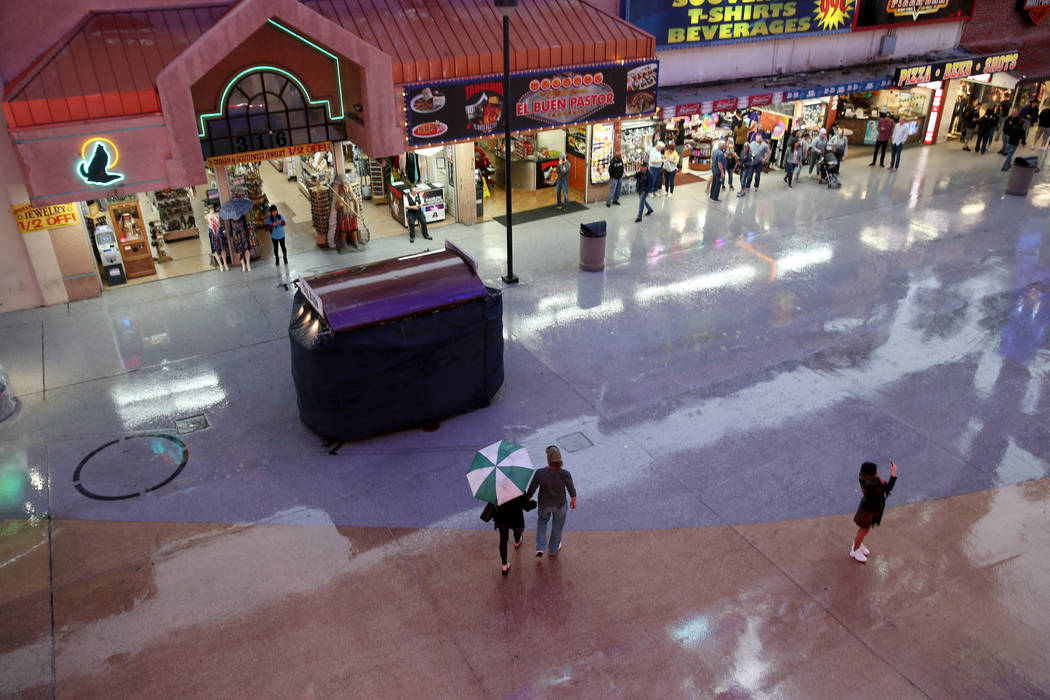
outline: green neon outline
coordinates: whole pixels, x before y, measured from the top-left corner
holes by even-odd
[[[345,104],[342,90],[341,71],[339,58],[335,55],[295,32],[289,28],[282,25],[270,17],[267,22],[327,56],[331,58],[335,63],[337,87],[339,98],[340,115],[337,119],[343,119],[345,116]]]
[[[108,171],[108,162],[107,165],[107,170],[110,174],[118,176],[118,179],[105,183],[99,183],[93,182],[87,179],[80,173],[79,168],[81,164],[86,164],[87,160],[83,158],[74,163],[74,174],[85,184],[94,187],[109,187],[114,186],[118,183],[122,182],[126,177],[124,173],[114,172]],[[102,146],[111,161],[114,154],[110,153],[110,150],[106,143],[98,139],[93,139],[88,143],[96,141]]]
[[[228,95],[234,85],[242,78],[252,73],[270,71],[276,72],[283,75],[292,81],[299,87],[310,106],[324,105],[330,121],[339,121],[344,119],[343,114],[335,118],[332,114],[330,100],[315,100],[311,98],[306,88],[295,75],[283,69],[273,66],[255,66],[241,72],[230,81],[224,90],[220,102],[222,106],[218,112],[202,114],[199,119],[200,127],[199,138],[205,138],[205,120],[223,116]]]

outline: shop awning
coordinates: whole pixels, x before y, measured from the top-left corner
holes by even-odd
[[[666,117],[722,112],[806,99],[883,89],[889,86],[893,67],[889,64],[878,64],[799,74],[791,76],[773,76],[733,82],[668,87],[660,88],[659,103]]]
[[[967,43],[964,48],[975,55],[982,55],[1017,50],[1019,54],[1017,69],[1008,72],[1019,80],[1050,79],[1050,37],[1044,34],[1036,38],[1027,38],[1022,35],[1015,38],[977,41]]]
[[[9,129],[155,113],[161,110],[155,79],[162,70],[213,25],[234,4],[220,3],[183,9],[135,10],[91,13],[4,89],[4,107]],[[363,38],[393,57],[394,84],[485,75],[502,71],[502,19],[490,0],[301,0],[302,4]],[[531,0],[521,3],[511,19],[512,71],[521,71],[653,57],[655,38],[621,19],[601,11],[581,0]]]

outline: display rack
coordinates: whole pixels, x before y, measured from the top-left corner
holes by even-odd
[[[371,197],[374,203],[379,204],[383,204],[387,203],[387,198],[386,185],[383,175],[383,170],[381,162],[376,160],[370,160],[368,165],[369,169],[369,177],[371,189]]]
[[[314,228],[318,235],[318,241],[326,240],[328,232],[331,200],[331,190],[326,186],[317,186],[309,189],[309,198],[311,206],[312,222]]]
[[[624,125],[622,129],[621,152],[624,163],[624,176],[633,176],[640,167],[645,167],[647,162],[649,149],[652,144],[652,138],[655,132],[653,126],[649,125],[630,127]]]
[[[182,188],[152,192],[150,197],[158,213],[164,242],[169,242],[200,237],[193,212],[191,200],[188,191]]]

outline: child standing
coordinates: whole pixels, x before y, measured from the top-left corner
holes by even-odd
[[[282,216],[279,215],[276,205],[271,205],[269,209],[269,213],[265,221],[265,224],[270,233],[274,251],[275,261],[275,265],[280,266],[279,253],[279,248],[283,252],[285,265],[288,265],[287,252],[285,241],[285,229],[286,223]]]

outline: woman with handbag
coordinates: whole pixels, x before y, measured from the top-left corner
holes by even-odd
[[[523,495],[501,505],[493,506],[493,520],[494,528],[499,531],[499,550],[501,561],[501,574],[506,577],[511,567],[507,560],[509,535],[512,529],[514,533],[514,548],[519,550],[525,525],[523,511],[530,511],[536,507],[536,502]]]

